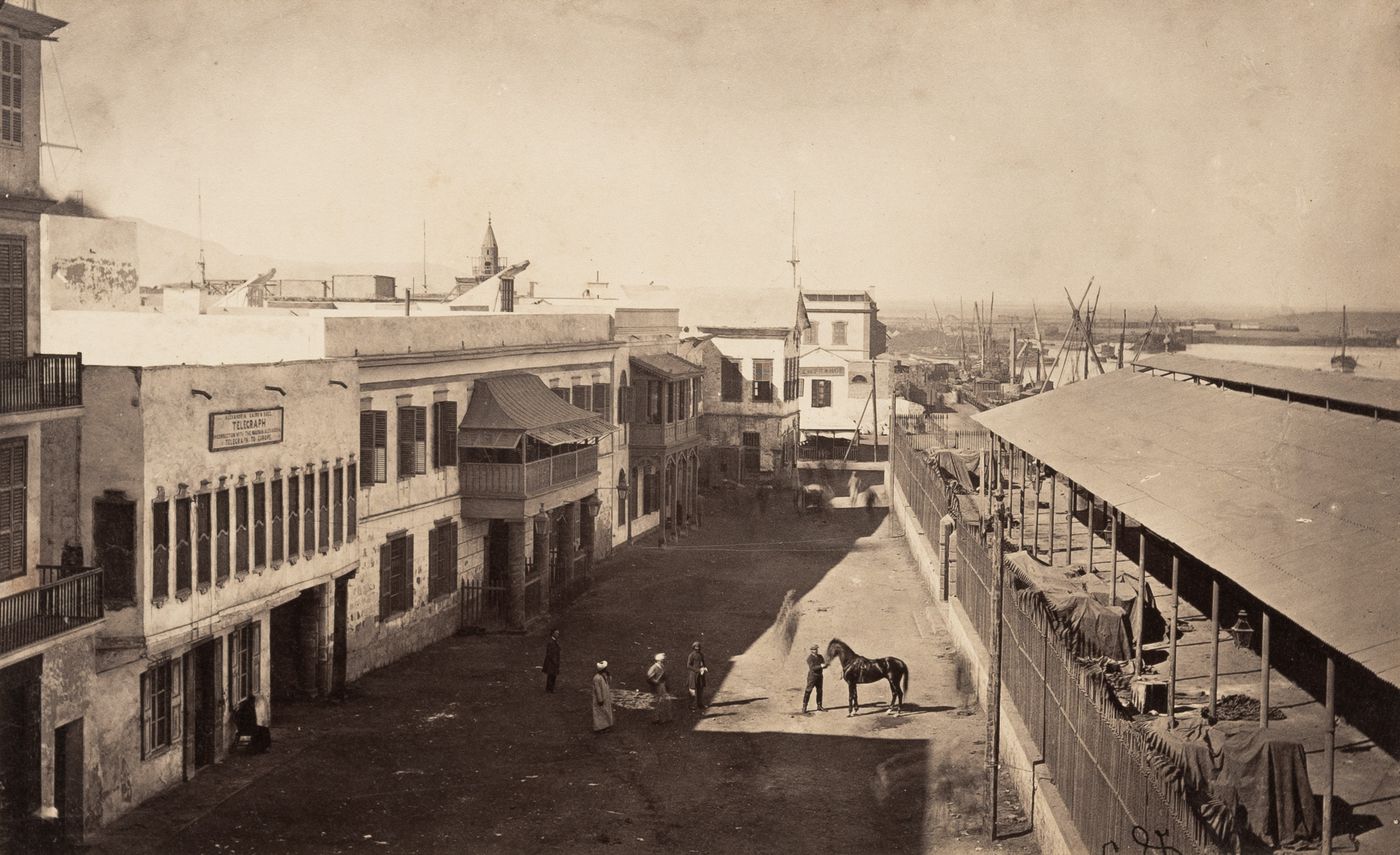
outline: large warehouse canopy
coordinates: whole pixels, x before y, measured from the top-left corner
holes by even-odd
[[[1144,526],[1229,578],[1328,645],[1395,685],[1400,686],[1400,487],[1400,424],[1146,373],[1118,371],[985,412],[976,417],[986,428],[1141,522]]]

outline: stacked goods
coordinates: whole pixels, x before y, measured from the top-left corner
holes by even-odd
[[[1260,710],[1260,702],[1256,699],[1247,695],[1239,694],[1231,694],[1218,699],[1216,706],[1217,719],[1221,721],[1250,721],[1258,719]],[[1277,708],[1271,708],[1269,712],[1269,720],[1282,720],[1287,717],[1282,710]]]

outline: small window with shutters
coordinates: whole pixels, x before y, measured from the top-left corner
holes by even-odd
[[[192,502],[190,498],[177,498],[175,502],[175,546],[176,588],[177,594],[188,595],[191,589],[192,563],[191,513],[192,509]]]
[[[266,494],[266,483],[260,481],[253,484],[252,491],[252,520],[251,527],[253,550],[253,566],[258,569],[267,565],[266,522],[267,511]]]
[[[196,516],[196,537],[195,544],[197,560],[198,587],[201,592],[208,590],[212,580],[213,559],[212,554],[213,547],[212,516],[213,493],[202,493],[197,495],[195,508]]]
[[[247,486],[238,486],[235,490],[234,545],[234,569],[236,574],[246,574],[249,569],[249,498]]]
[[[391,537],[380,549],[380,619],[386,620],[411,608],[413,597],[413,539],[411,535],[402,534]]]
[[[0,236],[0,360],[23,360],[27,354],[26,332],[27,328],[26,310],[27,296],[26,255],[24,238],[15,236]]]
[[[336,548],[340,547],[344,539],[344,507],[345,481],[345,469],[341,466],[337,466],[334,471],[334,497],[332,517],[333,521],[333,543]]]
[[[456,590],[458,557],[457,526],[454,522],[441,522],[429,532],[429,599],[435,599]]]
[[[737,360],[722,358],[721,363],[721,400],[727,402],[737,402],[742,400],[744,380],[740,364]]]
[[[19,438],[0,441],[0,580],[15,578],[26,573],[27,452],[27,440]]]
[[[323,553],[329,551],[331,535],[330,503],[331,471],[323,468],[319,474],[319,514],[318,537],[317,543],[319,551]]]
[[[832,394],[832,384],[830,380],[816,379],[811,380],[811,406],[814,408],[825,408],[831,406]]]
[[[245,699],[256,696],[261,685],[260,670],[260,626],[256,623],[249,623],[233,631],[229,636],[229,689],[228,693],[230,709],[235,710]]]
[[[273,564],[279,564],[284,558],[284,517],[285,513],[284,500],[284,482],[280,477],[271,482],[271,520],[270,524],[271,560]]]
[[[427,423],[426,408],[414,406],[399,407],[397,424],[398,432],[398,467],[397,478],[402,479],[426,473],[426,445]]]
[[[591,411],[592,407],[591,398],[592,389],[591,385],[583,384],[572,386],[572,405],[578,408]]]
[[[357,491],[352,489],[346,493],[346,539],[353,542],[356,538],[358,521],[357,516]],[[347,467],[347,480],[349,484],[357,484],[357,463],[350,463]]]
[[[166,501],[159,501],[151,503],[152,552],[152,586],[151,595],[153,603],[165,600],[169,593],[170,541],[170,523],[169,519],[170,503]]]
[[[23,145],[23,90],[22,48],[19,42],[3,39],[0,43],[0,142],[18,145]]]
[[[438,401],[433,404],[434,468],[454,467],[457,463],[457,405],[455,401]]]
[[[387,411],[377,410],[367,410],[360,413],[361,476],[360,485],[366,487],[376,483],[383,483],[387,481]]]
[[[614,423],[611,411],[611,385],[607,383],[594,383],[592,387],[592,399],[593,411],[610,423]]]
[[[219,490],[215,495],[215,527],[216,578],[220,581],[226,580],[230,572],[230,556],[229,531],[230,521],[229,490]]]
[[[287,539],[287,557],[294,562],[301,550],[300,545],[300,477],[296,474],[292,474],[287,480],[287,512],[286,517]]]
[[[316,475],[308,469],[303,476],[303,514],[302,518],[304,530],[303,546],[305,555],[309,558],[316,553]]]
[[[176,658],[161,662],[141,674],[142,747],[142,759],[152,757],[180,742],[183,710],[181,687],[181,658]]]

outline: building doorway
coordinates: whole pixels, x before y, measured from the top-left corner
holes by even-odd
[[[187,767],[195,771],[215,762],[217,755],[221,684],[218,664],[220,639],[213,639],[195,647],[186,660],[188,664],[189,708],[188,721],[193,743]]]
[[[56,729],[54,743],[54,804],[58,811],[65,839],[72,843],[81,843],[84,831],[84,750],[83,719],[79,718]]]
[[[742,435],[741,480],[755,477],[759,474],[761,462],[760,433],[745,431]]]
[[[324,625],[321,614],[325,586],[317,586],[303,591],[291,601],[272,609],[269,622],[270,634],[271,697],[273,702],[292,702],[309,699],[319,694],[317,651],[318,639]]]
[[[351,573],[336,579],[334,585],[334,598],[332,669],[331,694],[337,698],[344,693],[347,682],[348,584]]]
[[[19,850],[29,817],[39,806],[40,742],[40,699],[41,657],[34,657],[0,671],[0,851]]]

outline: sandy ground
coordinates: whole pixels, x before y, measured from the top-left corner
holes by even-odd
[[[949,639],[917,577],[902,540],[887,536],[884,511],[836,511],[823,518],[801,517],[777,501],[761,518],[741,495],[708,496],[705,526],[671,547],[633,546],[599,569],[599,581],[553,623],[562,633],[563,669],[557,693],[545,694],[539,671],[545,627],[529,634],[453,637],[357,682],[345,704],[286,706],[276,712],[274,751],[262,757],[236,756],[104,829],[93,849],[107,853],[440,852],[914,852],[1036,851],[1028,834],[989,844],[980,831],[984,716],[963,710]],[[590,728],[588,682],[596,659],[607,658],[620,696],[644,688],[643,673],[655,650],[669,652],[673,692],[684,696],[684,655],[696,639],[704,643],[713,697],[704,715],[690,712],[683,696],[671,725],[653,724],[646,709],[619,709],[614,731],[594,736]],[[825,713],[800,715],[805,648],[838,636],[869,656],[899,656],[912,671],[905,715],[886,716],[887,683],[862,686],[860,715],[845,716],[845,685],[828,676]],[[795,644],[775,618],[789,590],[798,598]],[[1018,804],[1003,802],[1005,829],[1025,828]]]

